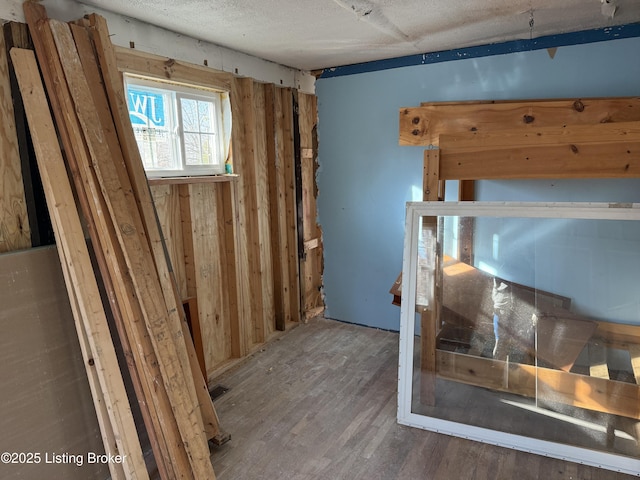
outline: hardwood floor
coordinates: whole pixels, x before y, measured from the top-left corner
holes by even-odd
[[[214,401],[223,426],[233,437],[230,442],[213,450],[212,459],[218,480],[250,480],[257,479],[290,480],[465,479],[490,480],[513,479],[558,479],[607,480],[636,478],[632,476],[402,426],[396,423],[396,390],[397,386],[398,334],[322,319],[314,319],[267,345],[241,365],[220,377],[219,383],[230,390]]]

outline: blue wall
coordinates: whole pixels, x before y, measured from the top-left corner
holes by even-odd
[[[422,102],[491,99],[564,98],[626,96],[640,96],[640,38],[629,38],[603,42],[559,47],[552,60],[545,49],[400,68],[320,79],[316,83],[319,111],[318,216],[323,232],[324,256],[324,288],[327,317],[392,330],[399,330],[399,308],[392,305],[389,290],[401,269],[404,228],[405,203],[422,199],[422,177],[423,147],[398,147],[398,114],[400,107],[417,106]],[[610,181],[595,187],[607,201],[640,201],[640,190],[637,183],[626,184],[622,200],[617,200],[619,185]],[[499,182],[480,182],[478,199],[489,199],[505,189],[515,196],[503,200],[531,196],[519,188],[501,186]],[[582,193],[593,191],[593,182],[588,188],[571,188],[571,198],[562,198],[562,194],[551,200],[578,200]],[[560,192],[555,182],[545,182],[541,188]]]

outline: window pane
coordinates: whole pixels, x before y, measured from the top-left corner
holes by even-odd
[[[200,123],[200,131],[204,133],[214,133],[214,104],[211,102],[202,101],[198,101],[198,107]]]
[[[183,128],[184,132],[198,132],[199,128],[198,113],[198,101],[191,99],[185,98],[181,98],[181,105]]]
[[[172,135],[166,129],[135,127],[133,129],[145,169],[150,170],[159,169],[174,170],[179,168],[179,162],[174,152]]]
[[[201,154],[200,135],[196,133],[188,133],[184,132],[184,143],[185,161],[186,165],[198,165],[202,164],[201,158],[202,158]]]
[[[532,218],[488,216],[421,217],[413,237],[418,239],[413,282],[416,302],[407,308],[414,323],[412,413],[427,416],[431,421],[442,420],[491,430],[634,459],[640,458],[637,399],[640,391],[637,340],[640,336],[640,301],[635,290],[640,281],[640,221],[557,218]],[[464,259],[459,257],[459,240],[465,238],[473,255]]]
[[[208,165],[216,163],[215,152],[214,135],[210,134],[203,134],[200,136],[201,144],[201,163],[204,165]]]
[[[145,169],[149,170],[160,169],[174,169],[179,168],[179,162],[174,152],[174,139],[170,129],[171,122],[170,109],[171,95],[158,89],[135,86],[127,86],[127,99],[130,118]]]
[[[183,129],[185,163],[187,166],[208,165],[218,164],[218,156],[219,156],[215,133],[216,124],[215,119],[215,103],[211,101],[189,98],[179,96],[182,119],[182,131]]]

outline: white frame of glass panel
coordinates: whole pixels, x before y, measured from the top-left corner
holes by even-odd
[[[553,218],[619,220],[640,221],[640,204],[496,202],[437,202],[407,202],[402,277],[403,281],[401,308],[397,420],[400,424],[532,453],[625,473],[640,476],[640,460],[624,456],[517,435],[417,414],[411,411],[414,343],[419,223],[421,217],[455,216],[474,217]]]

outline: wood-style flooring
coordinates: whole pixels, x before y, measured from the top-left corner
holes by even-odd
[[[231,435],[231,442],[213,449],[212,460],[218,480],[323,480],[464,479],[491,480],[512,479],[623,480],[637,477],[402,426],[396,423],[397,391],[398,334],[319,318],[299,326],[254,354],[246,362],[217,379],[229,391],[216,399],[215,404],[223,426]]]

